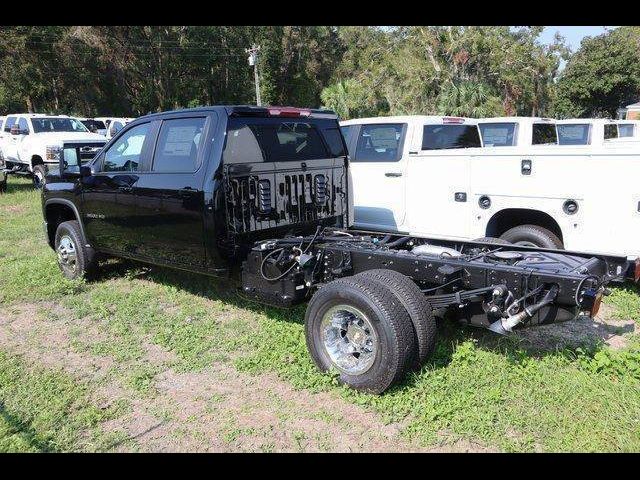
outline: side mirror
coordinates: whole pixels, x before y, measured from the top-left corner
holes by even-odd
[[[61,178],[73,176],[77,177],[82,175],[82,168],[79,153],[77,147],[68,147],[62,149],[59,162],[59,169]]]
[[[13,135],[19,135],[21,131],[18,125],[13,125],[10,130],[10,134]]]

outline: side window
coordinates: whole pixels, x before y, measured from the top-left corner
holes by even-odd
[[[355,155],[352,161],[357,162],[392,162],[399,161],[401,157],[404,134],[406,124],[362,124],[357,143]]]
[[[606,124],[604,127],[604,138],[605,140],[615,138],[619,137],[618,136],[617,125],[615,124]]]
[[[591,128],[590,124],[557,124],[558,144],[561,145],[588,145],[590,142],[590,134]]]
[[[24,117],[20,117],[18,121],[18,126],[21,132],[21,134],[27,134],[29,133],[29,129],[27,121]]]
[[[14,124],[16,119],[16,117],[10,116],[8,117],[7,118],[4,127],[4,131],[8,133],[10,132],[11,128]]]
[[[618,135],[620,138],[627,137],[633,137],[634,135],[634,124],[619,124],[618,127]]]
[[[107,172],[122,172],[137,171],[143,146],[150,127],[149,123],[136,126],[122,135],[106,152],[104,161],[102,171]]]
[[[205,117],[199,118],[188,118],[168,120],[163,121],[156,145],[153,162],[152,171],[157,172],[194,172],[197,168],[198,151],[202,142],[202,135],[205,123]]]
[[[486,147],[513,146],[516,144],[516,123],[508,123],[483,123],[478,125],[481,133],[483,144]]]
[[[4,121],[3,119],[0,119],[0,130],[2,129]]]
[[[422,150],[433,150],[480,147],[481,143],[477,125],[453,125],[425,125],[423,131]]]
[[[538,145],[557,144],[558,142],[556,130],[556,126],[553,124],[535,123],[537,124],[533,124],[532,131],[532,145]]]

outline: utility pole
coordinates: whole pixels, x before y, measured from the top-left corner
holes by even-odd
[[[261,106],[260,87],[258,68],[258,53],[260,50],[259,46],[254,45],[249,49],[244,49],[249,55],[248,59],[249,65],[254,67],[254,73],[256,96],[256,102],[257,106]]]

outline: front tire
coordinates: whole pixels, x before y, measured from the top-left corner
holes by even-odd
[[[33,167],[32,175],[33,179],[33,184],[36,189],[42,189],[46,182],[46,176],[47,170],[45,165],[37,165]]]
[[[553,249],[564,249],[563,243],[554,233],[547,229],[536,225],[521,225],[510,229],[503,233],[500,238],[516,245]]]
[[[58,264],[64,276],[68,279],[73,280],[83,278],[89,279],[95,272],[97,264],[95,252],[92,248],[85,245],[79,223],[75,220],[61,223],[56,230],[55,241],[55,250],[58,257]]]
[[[415,337],[410,317],[405,308],[389,290],[378,283],[366,278],[351,277],[336,280],[320,288],[309,302],[305,317],[305,332],[307,347],[314,362],[321,371],[337,370],[341,382],[355,389],[376,394],[383,392],[403,377],[416,353]]]

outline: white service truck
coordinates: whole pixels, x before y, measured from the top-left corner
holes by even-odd
[[[57,166],[64,143],[82,144],[81,151],[81,160],[90,160],[107,142],[104,136],[91,132],[77,119],[63,115],[29,114],[12,114],[7,116],[3,126],[3,137],[0,141],[0,161],[4,164],[3,169],[8,173],[19,173],[32,175],[35,187],[40,188],[45,180],[49,165]]]
[[[616,145],[557,145],[552,140],[526,146],[483,146],[477,120],[449,117],[423,116],[399,116],[358,119],[340,122],[350,153],[354,198],[355,227],[373,230],[387,230],[451,240],[470,240],[482,237],[497,237],[521,245],[640,257],[640,148],[632,142]],[[533,134],[533,124],[549,124],[548,132],[555,131],[555,121],[531,121],[528,137]],[[523,130],[515,121],[505,127]]]

